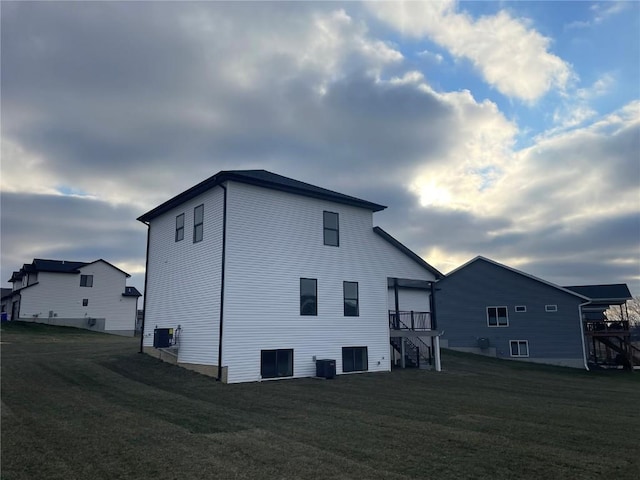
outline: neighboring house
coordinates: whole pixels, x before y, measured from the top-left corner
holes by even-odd
[[[31,264],[24,264],[20,270],[13,272],[10,281],[13,285],[11,293],[3,297],[3,308],[5,304],[11,320],[30,321],[58,325],[71,326],[123,335],[133,335],[135,327],[138,297],[142,296],[135,287],[126,286],[126,280],[130,275],[107,262],[101,259],[89,263],[57,260],[34,259]]]
[[[315,377],[322,366],[332,370],[331,363],[318,360],[335,360],[336,373],[390,371],[393,362],[407,366],[439,358],[438,338],[430,314],[432,283],[442,274],[379,228],[373,228],[373,213],[386,207],[261,170],[222,171],[137,218],[148,226],[148,250],[145,286],[144,319],[141,351],[232,383],[287,377]]]
[[[511,359],[581,368],[587,368],[587,357],[581,307],[591,302],[588,297],[483,257],[479,256],[449,273],[437,283],[436,308],[438,319],[438,327],[444,331],[442,345],[451,349]]]

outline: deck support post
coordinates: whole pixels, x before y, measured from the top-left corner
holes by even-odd
[[[435,336],[434,339],[435,349],[434,347],[435,365],[435,369],[438,373],[442,370],[441,366],[440,347],[439,336]]]

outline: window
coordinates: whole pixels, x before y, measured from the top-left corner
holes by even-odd
[[[558,308],[557,309],[557,305],[545,305],[545,311],[548,312],[557,312]]]
[[[300,278],[300,315],[317,315],[317,279]]]
[[[519,305],[521,306],[515,306],[515,312],[518,313],[522,313],[526,312],[526,306],[525,306]]]
[[[84,306],[88,306],[88,299],[83,299],[82,301],[82,305]],[[52,316],[51,313],[50,316]]]
[[[272,378],[293,376],[293,349],[281,349],[277,350],[261,350],[261,374],[262,378]]]
[[[324,211],[323,216],[324,240],[324,245],[335,246],[339,246],[339,218],[338,213]]]
[[[175,217],[177,218],[176,219],[175,240],[177,242],[183,240],[184,238],[184,217],[185,219],[184,213],[183,213]]]
[[[528,341],[524,340],[510,340],[510,352],[512,357],[528,357],[529,355]]]
[[[348,282],[343,282],[344,304],[344,316],[359,316],[358,286],[358,282]]]
[[[92,287],[93,285],[93,275],[81,275],[80,280],[80,286],[83,287]]]
[[[508,320],[507,307],[487,307],[487,319],[489,327],[501,327],[508,326]]]
[[[343,372],[364,371],[368,371],[368,354],[367,347],[342,347],[342,368]]]
[[[204,209],[204,205],[200,205],[194,208],[194,216],[193,239],[193,243],[201,242],[203,238],[203,231]]]

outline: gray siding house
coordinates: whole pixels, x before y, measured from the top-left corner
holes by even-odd
[[[590,302],[588,297],[483,257],[478,256],[447,275],[437,283],[436,307],[439,329],[444,331],[441,344],[444,348],[510,359],[580,368],[587,368],[581,306]]]

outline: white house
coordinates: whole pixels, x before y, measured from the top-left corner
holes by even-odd
[[[374,224],[372,214],[386,207],[261,170],[222,171],[137,218],[148,226],[147,260],[142,351],[232,383],[284,377],[307,377],[317,375],[316,360],[335,359],[336,373],[390,371],[393,361],[406,366],[439,360],[438,336],[430,314],[432,283],[443,275]],[[167,329],[172,329],[172,348],[167,348]]]
[[[10,281],[13,285],[11,294],[3,296],[3,306],[11,320],[30,321],[55,325],[71,326],[123,335],[134,335],[138,299],[141,295],[135,287],[126,286],[126,280],[130,275],[107,262],[101,259],[88,263],[57,260],[34,259],[31,264],[24,264],[20,270],[13,272]]]

